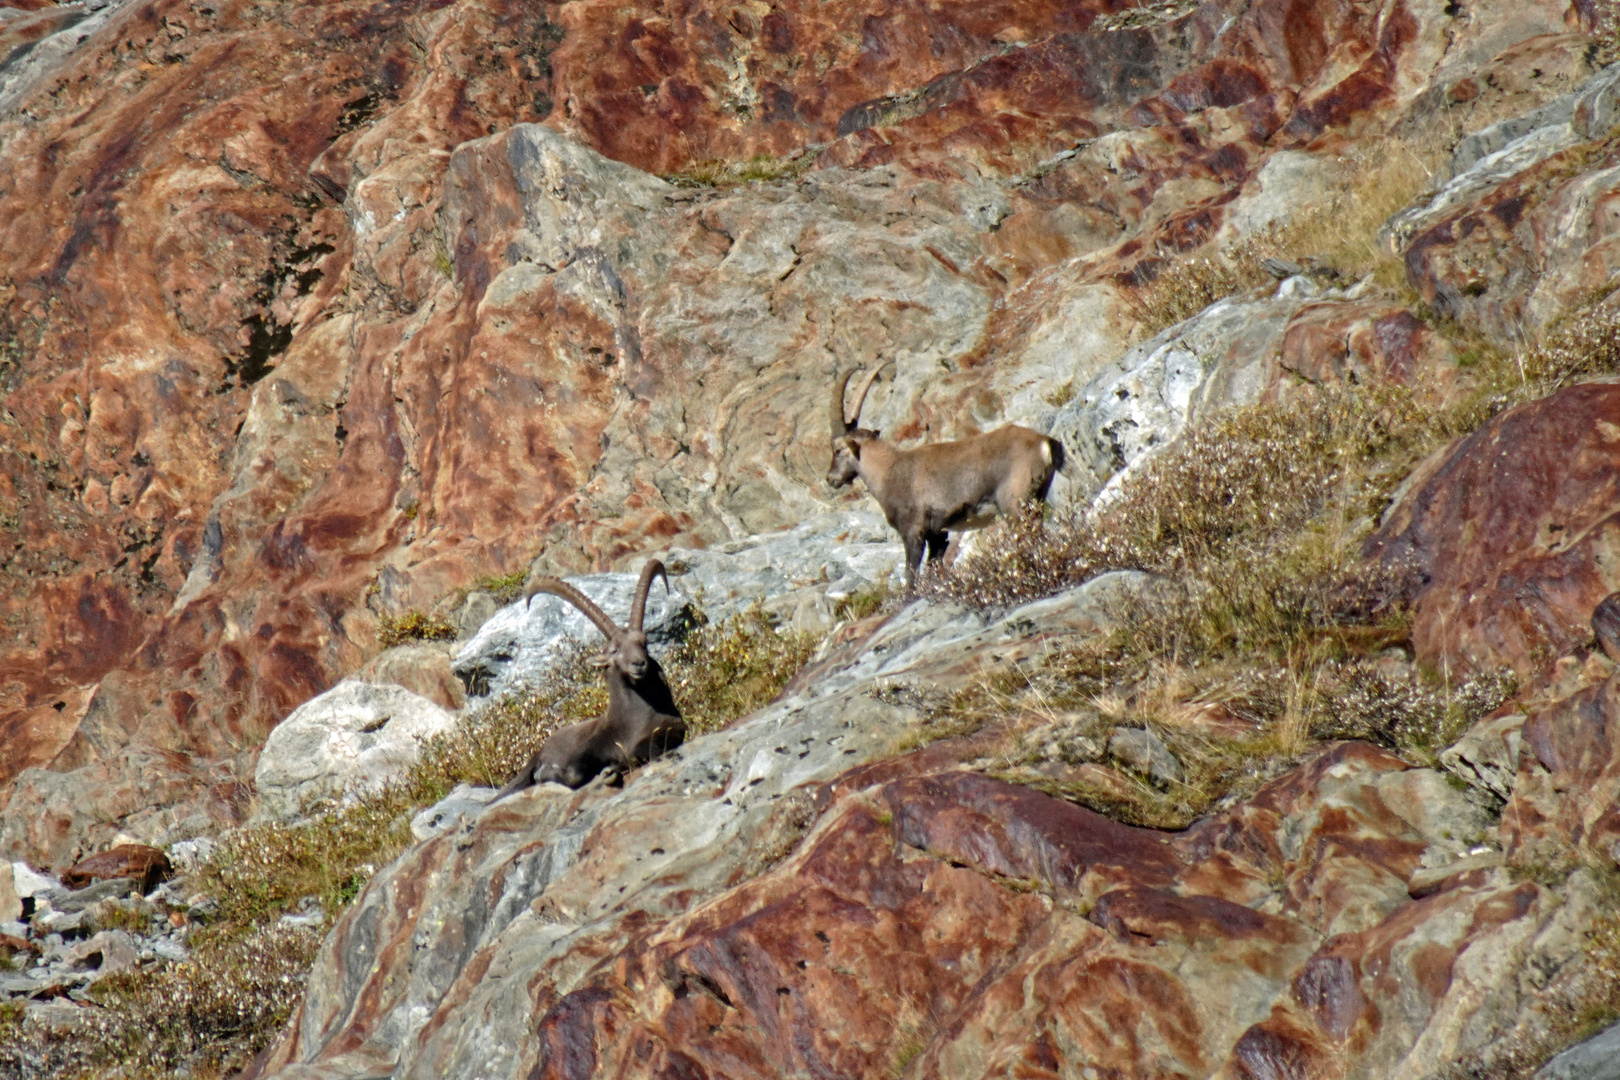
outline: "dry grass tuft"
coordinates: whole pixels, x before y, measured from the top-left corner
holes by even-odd
[[[277,926],[278,917],[315,900],[331,921],[356,897],[372,875],[411,845],[410,818],[463,782],[492,787],[506,783],[559,725],[599,715],[608,702],[600,674],[585,663],[589,650],[582,646],[539,685],[491,704],[425,744],[419,761],[401,781],[347,803],[312,804],[297,823],[253,825],[223,837],[212,859],[193,874],[186,887],[213,897],[217,905],[212,921],[192,933],[192,959],[162,969],[107,978],[95,986],[99,1009],[92,1023],[64,1038],[46,1031],[14,1010],[0,1014],[0,1072],[40,1077],[226,1075],[238,1070],[273,1039],[295,1006],[322,934]],[[664,659],[666,672],[694,736],[726,726],[776,696],[808,658],[816,642],[807,634],[777,633],[766,614],[757,610],[715,626],[702,626]],[[808,821],[789,820],[778,845],[788,850]]]
[[[1370,276],[1377,284],[1410,296],[1401,259],[1377,240],[1382,223],[1434,185],[1445,158],[1439,147],[1428,148],[1397,140],[1384,140],[1375,149],[1355,148],[1339,160],[1346,180],[1327,201],[1304,211],[1287,224],[1240,240],[1217,253],[1181,257],[1164,264],[1152,280],[1127,290],[1126,305],[1149,335],[1181,322],[1219,300],[1274,281],[1261,264],[1264,259],[1295,263],[1314,276],[1346,283]]]
[[[783,156],[759,155],[743,161],[711,160],[690,165],[684,169],[663,175],[662,179],[681,187],[725,188],[753,182],[765,182],[783,180],[797,180],[813,167],[820,147],[808,147],[794,154]]]
[[[419,611],[411,610],[399,616],[381,615],[378,622],[378,642],[384,649],[413,641],[446,641],[455,639],[457,632],[454,626],[444,619],[426,615]]]
[[[1218,256],[1185,257],[1164,264],[1152,280],[1126,290],[1124,300],[1127,308],[1149,336],[1192,317],[1219,300],[1272,281],[1272,277],[1256,263],[1233,262]]]
[[[696,628],[665,660],[666,675],[688,726],[689,738],[719,730],[775,699],[790,680],[805,665],[819,643],[815,636],[804,632],[778,630],[769,615],[757,607],[723,623]]]
[[[285,1024],[301,996],[321,935],[312,929],[271,926],[232,940],[202,943],[190,959],[152,972],[112,974],[95,983],[90,993],[97,1008],[82,1011],[69,1032],[51,1031],[44,1022],[13,1010],[0,1015],[0,1073],[21,1078],[95,1078],[222,1077],[241,1071]]]

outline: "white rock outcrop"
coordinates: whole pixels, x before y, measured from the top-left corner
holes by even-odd
[[[260,755],[255,774],[260,816],[277,820],[296,819],[307,799],[352,797],[401,777],[418,759],[423,741],[451,727],[456,716],[425,698],[397,686],[346,681],[300,706],[272,731]]]

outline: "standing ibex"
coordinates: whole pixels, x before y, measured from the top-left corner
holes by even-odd
[[[905,549],[908,588],[926,552],[930,561],[944,555],[948,531],[983,526],[996,510],[1009,515],[1031,498],[1045,498],[1054,473],[1063,465],[1065,455],[1061,442],[1016,424],[959,441],[929,444],[905,451],[882,439],[877,431],[857,427],[866,394],[887,363],[872,371],[859,387],[850,420],[845,417],[844,396],[853,368],[845,370],[834,382],[830,410],[833,456],[827,480],[836,489],[860,477],[882,508],[889,524],[900,533]]]
[[[654,577],[661,577],[669,588],[665,566],[655,558],[644,566],[635,590],[627,628],[621,630],[599,607],[575,588],[554,577],[542,577],[525,588],[525,604],[538,592],[547,592],[566,600],[589,618],[608,639],[607,648],[590,659],[591,665],[606,669],[610,702],[605,713],[593,720],[576,723],[555,731],[532,759],[497,795],[496,799],[535,784],[553,781],[578,789],[608,767],[622,773],[682,744],[687,730],[658,662],[649,654],[643,624],[647,596]]]

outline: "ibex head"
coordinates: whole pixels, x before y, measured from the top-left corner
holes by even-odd
[[[593,602],[576,588],[555,577],[543,577],[535,580],[524,591],[525,604],[538,592],[546,592],[566,600],[589,618],[607,638],[607,647],[587,661],[593,666],[616,669],[632,682],[640,681],[647,673],[652,664],[643,627],[646,600],[654,577],[662,577],[667,591],[669,584],[664,564],[654,558],[644,566],[635,590],[627,628],[621,629]]]
[[[847,486],[859,475],[861,450],[865,442],[880,437],[876,430],[863,429],[858,426],[861,411],[872,384],[892,361],[887,361],[869,373],[858,389],[853,411],[847,420],[844,402],[846,387],[856,368],[848,368],[834,382],[830,407],[832,450],[833,455],[827,478],[828,485],[835,488]]]

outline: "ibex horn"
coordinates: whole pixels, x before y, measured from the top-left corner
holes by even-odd
[[[525,590],[525,604],[535,593],[544,592],[560,597],[574,606],[589,618],[609,640],[619,637],[621,631],[598,606],[576,588],[555,577],[542,577],[529,585]]]
[[[835,380],[831,396],[830,414],[832,437],[837,440],[847,433],[853,425],[845,421],[844,397],[848,382],[856,369],[852,367],[843,371]]]
[[[878,377],[885,369],[893,364],[892,360],[881,364],[868,375],[858,389],[856,396],[852,417],[848,424],[849,429],[859,426],[860,415],[868,392]]]
[[[660,560],[652,559],[643,567],[635,591],[629,618],[629,631],[634,632],[642,631],[646,600],[654,577],[662,577],[667,593],[670,587],[665,567]]]

